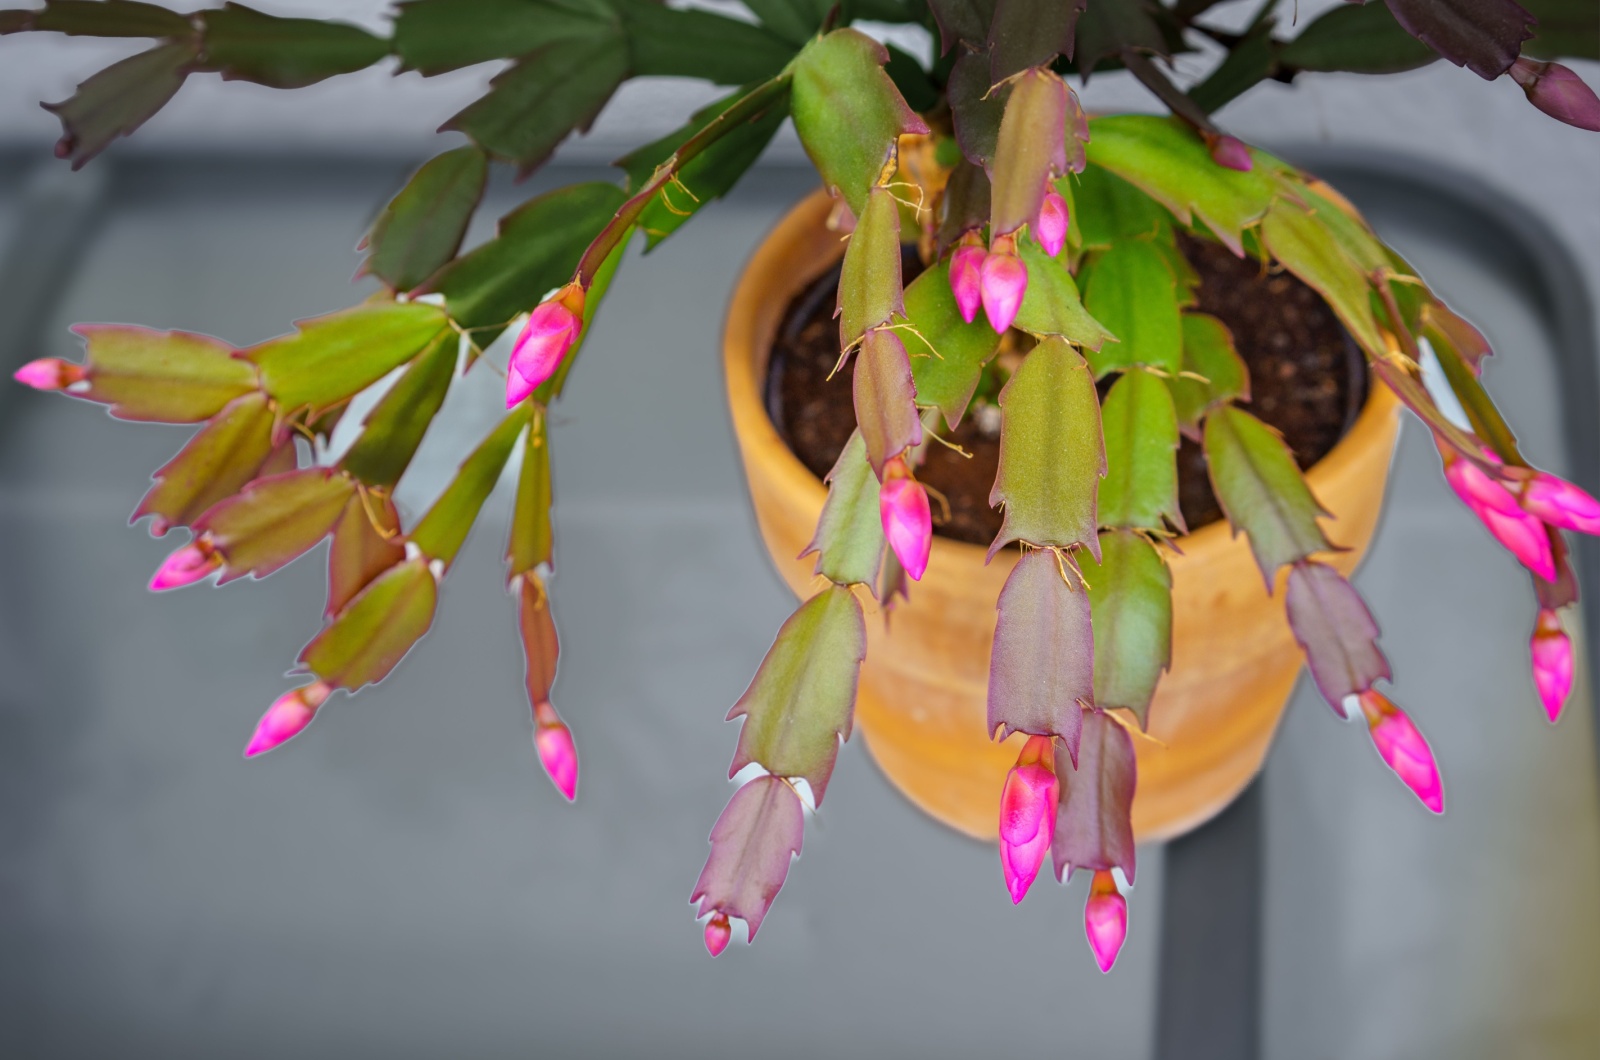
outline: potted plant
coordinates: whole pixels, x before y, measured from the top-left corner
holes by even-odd
[[[1489,346],[1325,184],[1219,130],[1208,113],[1261,80],[1323,70],[1400,71],[1443,57],[1490,80],[1508,74],[1539,109],[1572,125],[1600,129],[1600,100],[1553,55],[1594,53],[1579,5],[1419,0],[1336,8],[1285,39],[1269,1],[1242,34],[1217,30],[1200,1],[751,0],[752,22],[640,0],[412,0],[400,4],[388,39],[342,23],[275,17],[234,4],[183,14],[133,0],[49,3],[0,13],[0,31],[152,38],[155,46],[94,76],[54,110],[65,126],[57,152],[79,166],[159,110],[190,76],[208,73],[289,89],[396,57],[421,75],[511,59],[484,96],[445,125],[467,139],[421,167],[372,226],[365,268],[382,294],[249,349],[193,333],[81,324],[85,361],[35,360],[15,373],[21,383],[108,404],[118,418],[204,425],[164,468],[134,515],[191,535],[155,573],[152,590],[269,574],[329,539],[326,620],[298,659],[310,680],[272,703],[245,748],[254,757],[300,734],[334,694],[382,681],[432,623],[440,585],[501,472],[519,464],[506,564],[527,658],[527,684],[538,756],[563,796],[575,798],[579,762],[570,730],[550,702],[559,647],[545,587],[554,559],[546,408],[560,395],[624,252],[640,231],[652,249],[742,176],[789,117],[826,189],[798,206],[758,252],[735,295],[725,342],[730,404],[762,533],[801,602],[728,716],[744,719],[730,773],[744,779],[711,832],[712,852],[691,896],[714,956],[741,919],[753,938],[801,848],[806,807],[822,803],[838,749],[858,719],[890,778],[944,821],[999,841],[1003,881],[1019,902],[1044,864],[1093,873],[1085,929],[1101,970],[1110,970],[1124,938],[1136,839],[1175,835],[1220,809],[1257,770],[1302,655],[1334,712],[1362,719],[1381,758],[1432,812],[1444,809],[1439,772],[1420,729],[1376,686],[1391,676],[1372,616],[1346,578],[1374,530],[1401,405],[1428,427],[1459,497],[1530,572],[1541,609],[1530,647],[1535,684],[1553,722],[1570,690],[1573,654],[1558,613],[1577,597],[1561,531],[1600,532],[1600,501],[1528,465],[1478,377]],[[578,183],[529,199],[480,247],[460,247],[492,162],[532,171],[635,75],[693,76],[737,87],[679,130],[620,159],[624,181]],[[1237,304],[1318,319],[1321,368],[1294,385],[1338,398],[1323,444],[1304,452],[1252,411],[1251,336],[1224,321],[1225,293]],[[426,512],[398,512],[391,494],[453,382],[465,370],[496,371],[505,346],[506,410]],[[1171,114],[1087,117],[1065,77],[1126,68]],[[777,351],[781,323],[809,324],[813,406],[798,421],[843,423],[816,445],[794,438],[776,365],[804,368],[803,350]],[[1158,62],[1205,39],[1226,52],[1213,74],[1185,92]],[[935,41],[926,63],[864,35],[856,20],[924,25]],[[335,457],[323,445],[355,396],[392,376],[352,445]],[[977,467],[992,466],[977,489],[934,489],[939,461]],[[1200,526],[1206,504],[1227,519]]]

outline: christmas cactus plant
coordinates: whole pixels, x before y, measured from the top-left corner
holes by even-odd
[[[739,919],[753,938],[783,883],[851,728],[870,599],[886,613],[926,572],[933,510],[917,472],[923,451],[967,415],[982,382],[999,386],[1000,461],[990,500],[1005,520],[988,553],[1021,549],[1000,597],[988,686],[988,735],[1023,734],[1000,796],[999,851],[1005,889],[1020,903],[1049,856],[1056,875],[1093,874],[1083,922],[1098,965],[1109,971],[1125,937],[1134,864],[1135,747],[1172,650],[1168,542],[1182,530],[1175,457],[1181,433],[1200,440],[1220,506],[1249,544],[1332,711],[1362,718],[1379,756],[1432,812],[1445,806],[1439,770],[1419,728],[1378,686],[1392,676],[1369,608],[1325,556],[1340,546],[1283,439],[1248,410],[1250,380],[1226,326],[1195,309],[1196,276],[1178,248],[1184,235],[1290,271],[1322,296],[1381,379],[1433,434],[1449,485],[1529,573],[1540,606],[1531,644],[1533,679],[1552,722],[1572,685],[1572,648],[1558,614],[1577,597],[1562,531],[1600,533],[1600,501],[1527,463],[1479,378],[1489,345],[1324,185],[1219,129],[1209,114],[1258,82],[1320,71],[1399,72],[1443,58],[1488,80],[1508,75],[1538,109],[1571,125],[1600,130],[1600,100],[1554,56],[1597,56],[1595,6],[1578,1],[1398,0],[1337,7],[1298,29],[1266,0],[1242,33],[1216,29],[1209,0],[745,0],[750,19],[638,0],[409,0],[398,5],[388,39],[336,22],[275,17],[235,4],[183,13],[132,0],[51,0],[39,9],[0,11],[0,32],[150,38],[155,45],[93,76],[54,110],[65,127],[57,152],[79,166],[150,117],[191,77],[209,73],[290,89],[388,60],[423,75],[509,59],[485,95],[444,126],[462,141],[421,167],[372,225],[364,270],[384,285],[380,295],[249,349],[195,333],[83,324],[84,362],[38,359],[15,373],[20,383],[107,404],[119,419],[202,425],[156,478],[133,518],[189,535],[150,580],[152,590],[269,574],[329,540],[325,621],[298,659],[309,680],[270,705],[244,750],[253,757],[298,736],[334,697],[383,680],[432,624],[441,583],[505,467],[519,467],[505,564],[523,640],[536,753],[563,796],[575,798],[579,762],[570,730],[550,702],[559,646],[546,589],[553,562],[548,418],[630,242],[654,248],[746,173],[787,118],[836,202],[831,223],[848,236],[838,290],[839,372],[850,373],[857,430],[836,463],[811,547],[821,588],[794,611],[728,717],[743,719],[729,775],[744,779],[711,832],[711,854],[691,895],[710,952],[723,952]],[[572,184],[533,198],[502,219],[492,240],[461,250],[493,163],[529,173],[596,116],[622,80],[643,75],[692,76],[735,88],[679,130],[620,159],[620,180]],[[426,512],[399,512],[391,496],[452,384],[468,371],[505,372],[506,410]],[[1126,69],[1171,113],[1088,118],[1067,78]],[[869,37],[855,21],[925,26],[932,42],[923,61]],[[389,379],[351,446],[333,454],[326,442],[354,397]],[[1181,89],[1167,59],[1200,48],[1222,55],[1207,78]],[[903,287],[903,245],[914,244],[927,268]]]

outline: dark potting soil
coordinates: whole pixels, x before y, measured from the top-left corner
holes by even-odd
[[[1182,250],[1201,277],[1196,310],[1216,315],[1229,328],[1250,374],[1251,396],[1245,407],[1281,432],[1303,469],[1325,456],[1352,425],[1367,395],[1366,362],[1321,297],[1289,272],[1266,272],[1255,258],[1238,258],[1219,244],[1180,236]],[[849,369],[828,378],[840,355],[837,323],[833,316],[839,269],[835,267],[797,295],[788,307],[769,359],[767,409],[792,452],[819,478],[832,468],[855,426]],[[948,518],[934,499],[935,532],[965,542],[988,545],[1000,528],[1001,515],[987,503],[998,465],[997,416],[967,415],[948,439],[972,455],[970,459],[934,441],[916,475],[948,502]],[[1190,531],[1222,518],[1199,444],[1185,436],[1178,452],[1180,506]],[[908,246],[902,267],[907,284],[923,266]]]

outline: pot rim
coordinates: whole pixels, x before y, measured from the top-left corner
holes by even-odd
[[[821,275],[843,255],[843,244],[824,226],[832,201],[821,187],[803,198],[762,238],[738,277],[724,325],[723,356],[728,403],[747,463],[760,463],[804,494],[819,511],[828,493],[825,484],[802,463],[781,437],[766,408],[764,377],[783,310],[795,294]],[[1304,473],[1314,496],[1320,484],[1336,477],[1380,436],[1398,410],[1399,400],[1377,376],[1370,376],[1367,397],[1354,423],[1333,448]],[[1237,533],[1225,518],[1168,540],[1182,555],[1195,556],[1225,547]],[[949,539],[935,532],[931,548],[947,562],[986,565],[986,546]],[[798,271],[788,267],[793,246],[810,244],[828,252],[816,255],[817,267]],[[773,291],[784,292],[781,308],[773,310],[770,297]]]

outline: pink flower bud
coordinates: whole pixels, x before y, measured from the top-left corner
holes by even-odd
[[[1534,683],[1550,722],[1554,723],[1558,720],[1573,683],[1573,657],[1571,641],[1563,629],[1558,615],[1553,609],[1541,609],[1530,644],[1530,651]]]
[[[1056,257],[1064,244],[1069,223],[1069,215],[1065,200],[1051,187],[1043,199],[1038,217],[1033,226],[1034,237],[1050,258]]]
[[[1512,493],[1471,461],[1446,452],[1444,456],[1446,479],[1466,506],[1476,514],[1493,536],[1525,566],[1546,581],[1554,581],[1556,576],[1555,562],[1547,531],[1540,519],[1526,512]]]
[[[1055,830],[1060,786],[1054,770],[1054,751],[1051,737],[1034,735],[1027,740],[1014,767],[1007,776],[1001,798],[999,829],[1000,856],[1005,882],[1014,904],[1021,903],[1050,850]]]
[[[331,692],[331,688],[320,680],[309,685],[287,692],[274,701],[259,721],[244,754],[245,758],[251,758],[279,746],[304,730]]]
[[[1512,79],[1523,88],[1530,102],[1544,113],[1569,125],[1592,131],[1600,131],[1600,97],[1570,69],[1558,63],[1540,62],[1519,56],[1508,71]]]
[[[1600,501],[1575,485],[1552,475],[1540,472],[1525,487],[1522,494],[1522,507],[1529,513],[1548,524],[1565,529],[1591,534],[1600,534]]]
[[[512,407],[524,399],[553,375],[574,344],[581,330],[584,295],[582,288],[573,283],[534,309],[516,341],[509,361],[507,391],[507,408]]]
[[[1027,271],[1021,260],[1011,252],[1011,244],[1008,238],[1003,244],[999,239],[982,262],[980,281],[982,306],[992,328],[1001,335],[1010,328],[1022,303],[1027,288]]]
[[[63,390],[87,378],[87,372],[83,366],[64,361],[58,358],[42,358],[30,362],[14,372],[13,378],[18,382],[41,391],[58,391]]]
[[[903,459],[896,457],[886,462],[880,492],[880,516],[886,539],[906,574],[914,580],[920,580],[925,572],[930,556],[932,527],[929,500],[925,488],[913,478]]]
[[[1090,895],[1085,907],[1084,920],[1086,935],[1098,966],[1103,973],[1109,972],[1115,963],[1125,940],[1127,931],[1127,904],[1117,887],[1110,871],[1095,871],[1092,881]]]
[[[201,538],[178,549],[166,558],[148,583],[148,588],[152,591],[159,592],[186,586],[202,580],[222,566],[222,558]]]
[[[704,935],[705,944],[708,951],[713,958],[719,956],[727,947],[731,939],[731,926],[728,918],[725,914],[717,912],[706,923]]]
[[[1219,165],[1236,171],[1249,172],[1253,169],[1253,161],[1248,148],[1242,141],[1230,135],[1212,134],[1208,139],[1208,145],[1214,161]]]
[[[1368,722],[1371,738],[1381,758],[1417,796],[1429,810],[1437,814],[1443,812],[1444,803],[1441,780],[1431,748],[1406,713],[1375,690],[1370,689],[1360,694],[1359,701]]]
[[[952,291],[962,318],[968,323],[973,322],[981,303],[981,271],[987,252],[981,245],[964,243],[957,246],[950,258],[949,276]]]
[[[540,761],[553,783],[569,802],[574,801],[578,782],[578,758],[570,730],[548,702],[540,702],[534,706],[535,731],[534,742]]]

